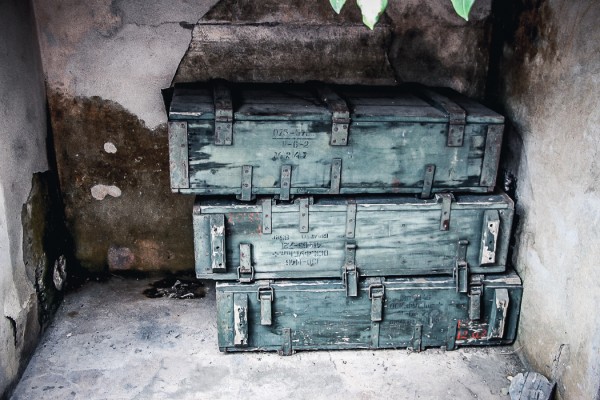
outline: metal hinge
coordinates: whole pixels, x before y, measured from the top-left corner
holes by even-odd
[[[481,300],[483,292],[483,283],[484,275],[472,275],[470,279],[469,298],[469,319],[473,321],[478,321],[481,317]]]
[[[468,293],[469,281],[468,282],[469,275],[469,268],[467,263],[466,258],[467,247],[469,243],[468,240],[459,240],[458,245],[456,263],[453,272],[453,276],[455,280],[456,288],[457,293]]]
[[[329,194],[339,194],[340,192],[341,181],[342,165],[342,159],[338,158],[332,159],[331,172],[330,187]]]
[[[451,206],[453,201],[455,200],[453,195],[450,193],[440,193],[435,195],[437,203],[441,203],[440,226],[440,231],[448,231],[450,226]]]
[[[332,130],[331,134],[330,145],[335,146],[344,146],[348,144],[348,134],[350,122],[350,113],[346,102],[328,86],[323,84],[317,84],[316,87],[317,92],[320,98],[327,106],[332,113]]]
[[[215,114],[215,145],[232,145],[233,133],[233,109],[230,91],[228,87],[221,83],[215,83],[213,87]]]
[[[261,286],[258,288],[257,297],[260,303],[260,307],[261,325],[272,325],[272,303],[274,299],[274,291],[268,282],[265,286]]]
[[[251,264],[252,254],[252,248],[251,244],[240,243],[239,247],[240,249],[239,255],[240,265],[237,269],[238,281],[241,283],[250,283],[254,281],[254,269]]]
[[[346,288],[346,292],[348,297],[354,297],[358,296],[358,286],[359,272],[357,267],[355,263],[356,247],[356,243],[352,240],[347,240],[345,247],[345,262],[343,267],[342,278],[344,284]]]

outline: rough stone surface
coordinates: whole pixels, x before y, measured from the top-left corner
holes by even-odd
[[[116,103],[98,98],[74,98],[58,93],[50,92],[49,100],[57,163],[64,200],[67,223],[73,235],[76,256],[84,268],[97,272],[104,271],[107,266],[113,269],[141,269],[148,270],[167,269],[175,271],[194,268],[191,212],[194,198],[170,193],[167,135],[165,124],[153,130],[147,128],[143,122]],[[114,255],[114,248],[127,248],[130,254],[126,258]],[[104,144],[109,141],[120,150],[115,153],[104,152]],[[81,132],[94,132],[83,136]]]
[[[482,98],[484,94],[488,67],[492,24],[491,15],[491,0],[477,0],[470,13],[469,22],[465,21],[454,12],[451,1],[401,0],[403,1],[390,1],[386,12],[390,18],[390,23],[394,30],[394,38],[388,55],[399,81],[412,81],[435,86],[447,86],[473,97]]]
[[[36,275],[41,265],[28,265],[28,260],[37,259],[42,254],[32,254],[24,248],[24,239],[34,234],[22,222],[22,209],[32,191],[32,177],[36,172],[46,170],[48,166],[46,155],[46,119],[43,78],[32,7],[29,1],[1,1],[0,6],[0,77],[0,156],[0,398],[4,398],[12,388],[35,346],[41,328],[36,291]],[[32,213],[36,213],[35,205],[28,203],[32,208]],[[35,230],[40,226],[31,226]]]
[[[301,352],[289,357],[282,357],[272,353],[251,353],[225,354],[218,351],[214,286],[207,286],[206,296],[200,299],[184,300],[165,298],[150,299],[141,294],[151,281],[113,279],[107,283],[92,283],[66,297],[54,323],[45,336],[14,394],[13,400],[38,399],[55,400],[72,399],[279,399],[477,399],[482,400],[505,399],[510,382],[507,378],[521,372],[522,368],[512,348],[467,349],[447,352],[431,349],[421,353],[409,353],[405,350],[314,352]]]
[[[513,260],[524,280],[524,295],[518,340],[533,368],[557,382],[557,393],[560,399],[598,399],[600,380],[600,315],[597,311],[600,303],[600,276],[598,272],[600,225],[600,67],[600,2],[593,0],[572,1],[560,0],[522,0],[515,2],[501,2],[496,12],[504,27],[496,70],[498,82],[491,92],[493,96],[505,110],[513,126],[507,133],[504,168],[517,179],[517,238]]]

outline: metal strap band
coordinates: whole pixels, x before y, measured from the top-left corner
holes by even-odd
[[[332,160],[331,171],[331,182],[329,194],[340,194],[341,179],[342,165],[342,160],[338,158]]]
[[[500,218],[498,210],[486,210],[484,214],[482,234],[481,252],[480,263],[483,265],[496,263],[496,250],[500,224]]]
[[[431,197],[431,195],[434,179],[436,168],[435,164],[429,164],[425,166],[424,173],[423,186],[421,194],[421,198],[425,199]]]
[[[250,201],[252,198],[252,179],[253,167],[249,165],[244,165],[242,168],[241,189],[241,193],[240,200],[245,201]]]
[[[226,272],[226,266],[224,254],[225,254],[225,235],[224,214],[214,214],[210,216],[210,224],[211,246],[211,262],[212,272]]]
[[[292,343],[292,339],[291,328],[284,328],[283,327],[281,337],[282,335],[282,344],[281,348],[278,353],[279,355],[284,356],[290,356],[293,354]]]
[[[269,197],[269,199],[262,199],[262,234],[272,234],[272,201]]]
[[[280,188],[280,194],[279,199],[283,201],[289,201],[290,197],[292,166],[290,165],[281,165]]]
[[[246,293],[234,293],[234,346],[239,347],[246,347],[248,344],[248,298]]]
[[[356,218],[357,210],[357,204],[350,201],[349,199],[348,201],[346,219],[346,237],[351,239],[355,237]]]
[[[422,95],[423,99],[439,110],[445,113],[448,117],[448,126],[447,147],[459,147],[463,146],[466,120],[466,111],[457,104],[447,97],[423,86],[418,85],[417,90]]]
[[[485,146],[485,152],[483,158],[480,182],[480,186],[487,186],[491,190],[496,184],[496,180],[500,156],[501,147],[504,129],[504,125],[488,125]]]
[[[233,128],[233,110],[230,90],[223,83],[216,83],[213,87],[215,114],[215,145],[232,145],[232,140],[233,136],[232,132]]]
[[[418,352],[422,351],[422,324],[416,324],[414,327],[413,335],[412,340],[412,350]]]
[[[187,122],[179,121],[168,121],[169,150],[170,172],[171,188],[176,189],[189,188],[189,172],[188,145]]]
[[[494,300],[491,311],[488,332],[488,339],[492,339],[496,338],[500,339],[504,337],[504,333],[510,300],[508,290],[504,288],[494,290]]]
[[[452,202],[454,199],[453,195],[449,193],[443,193],[439,194],[436,194],[436,199],[438,203],[441,203],[440,227],[440,231],[448,231],[450,226],[451,206]]]
[[[301,233],[305,233],[309,232],[309,198],[302,198],[298,199],[299,209],[299,230]]]
[[[332,133],[330,143],[333,146],[344,146],[348,144],[348,133],[350,121],[350,113],[346,102],[329,86],[323,84],[319,84],[315,87],[320,98],[327,106],[332,113]]]

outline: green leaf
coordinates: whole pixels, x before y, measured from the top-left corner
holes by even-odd
[[[363,23],[371,29],[373,29],[383,11],[386,9],[388,1],[386,0],[357,0],[357,3],[361,10],[363,18]]]
[[[330,3],[336,13],[339,14],[346,1],[347,0],[330,0]]]
[[[452,3],[455,10],[457,14],[467,21],[468,21],[468,17],[471,9],[475,1],[476,0],[451,0]]]

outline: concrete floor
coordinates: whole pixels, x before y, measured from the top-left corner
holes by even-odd
[[[12,400],[30,399],[313,399],[507,399],[508,378],[524,370],[512,348],[465,349],[450,352],[434,349],[419,353],[409,353],[405,350],[316,352],[298,353],[288,358],[269,353],[221,354],[217,347],[214,286],[208,286],[206,298],[182,300],[164,298],[150,299],[141,294],[151,281],[114,278],[104,283],[92,282],[67,296],[52,325],[47,331],[13,395]]]

